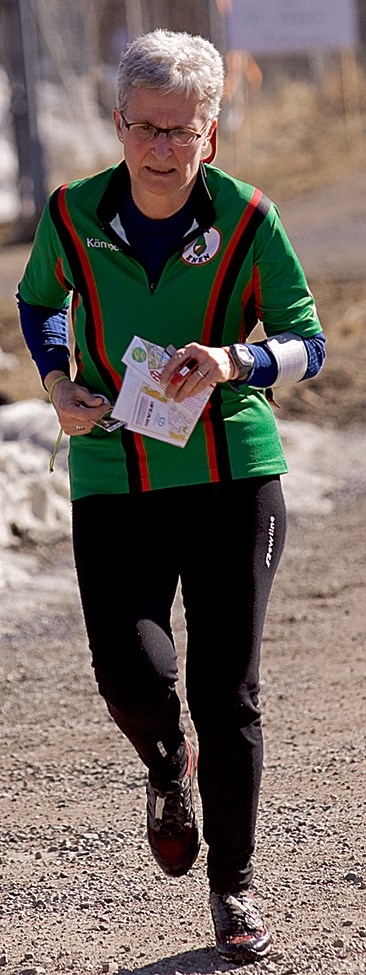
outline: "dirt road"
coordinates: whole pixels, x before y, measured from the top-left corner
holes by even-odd
[[[196,865],[186,879],[170,881],[160,874],[149,854],[145,838],[144,772],[125,740],[117,732],[95,691],[73,574],[68,542],[23,554],[24,582],[1,599],[2,694],[1,709],[1,872],[0,943],[6,975],[102,972],[123,975],[203,975],[231,970],[216,955],[208,909],[204,843]],[[366,936],[365,911],[365,606],[364,537],[359,529],[366,516],[366,497],[340,497],[332,514],[290,519],[287,549],[274,588],[263,647],[262,692],[266,753],[255,862],[258,901],[271,924],[274,937],[273,951],[261,965],[261,972],[282,975],[323,972],[327,975],[364,975]],[[175,628],[183,677],[184,636],[179,597],[175,608]]]

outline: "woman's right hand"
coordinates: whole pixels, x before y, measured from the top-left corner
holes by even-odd
[[[45,377],[44,384],[49,394],[51,402],[57,414],[61,427],[66,435],[83,435],[91,432],[94,425],[106,412],[110,404],[102,394],[92,393],[82,386],[69,379],[65,374],[58,371],[52,371]]]

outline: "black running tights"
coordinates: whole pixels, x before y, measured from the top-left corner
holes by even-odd
[[[177,692],[178,666],[171,621],[172,607],[180,581],[184,609],[186,636],[185,682],[187,702],[199,745],[198,782],[202,804],[203,832],[208,848],[208,874],[211,887],[218,892],[248,886],[251,876],[263,752],[260,713],[258,701],[260,651],[268,600],[285,541],[286,510],[279,476],[155,491],[140,495],[96,495],[73,502],[73,545],[82,605],[97,683],[111,714],[153,776],[164,787],[171,757],[179,751],[184,735],[180,701]]]

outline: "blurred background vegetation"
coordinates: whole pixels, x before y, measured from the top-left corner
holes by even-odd
[[[336,50],[317,49],[306,52],[269,54],[254,58],[251,51],[228,49],[226,23],[232,0],[127,0],[0,0],[0,241],[30,241],[47,193],[62,181],[83,176],[119,160],[120,147],[114,135],[111,118],[119,56],[133,36],[159,26],[201,34],[211,39],[226,58],[227,78],[225,97],[220,121],[217,163],[245,180],[259,184],[271,196],[291,196],[327,180],[330,169],[364,165],[365,133],[366,0],[347,0],[355,5],[357,23],[355,47]],[[244,17],[247,0],[235,0],[243,9]]]

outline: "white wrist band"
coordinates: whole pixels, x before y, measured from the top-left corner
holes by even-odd
[[[268,339],[266,343],[269,349],[276,359],[278,374],[276,380],[272,385],[276,387],[296,382],[302,379],[306,372],[308,367],[308,359],[306,347],[301,337],[295,333],[289,332]]]

